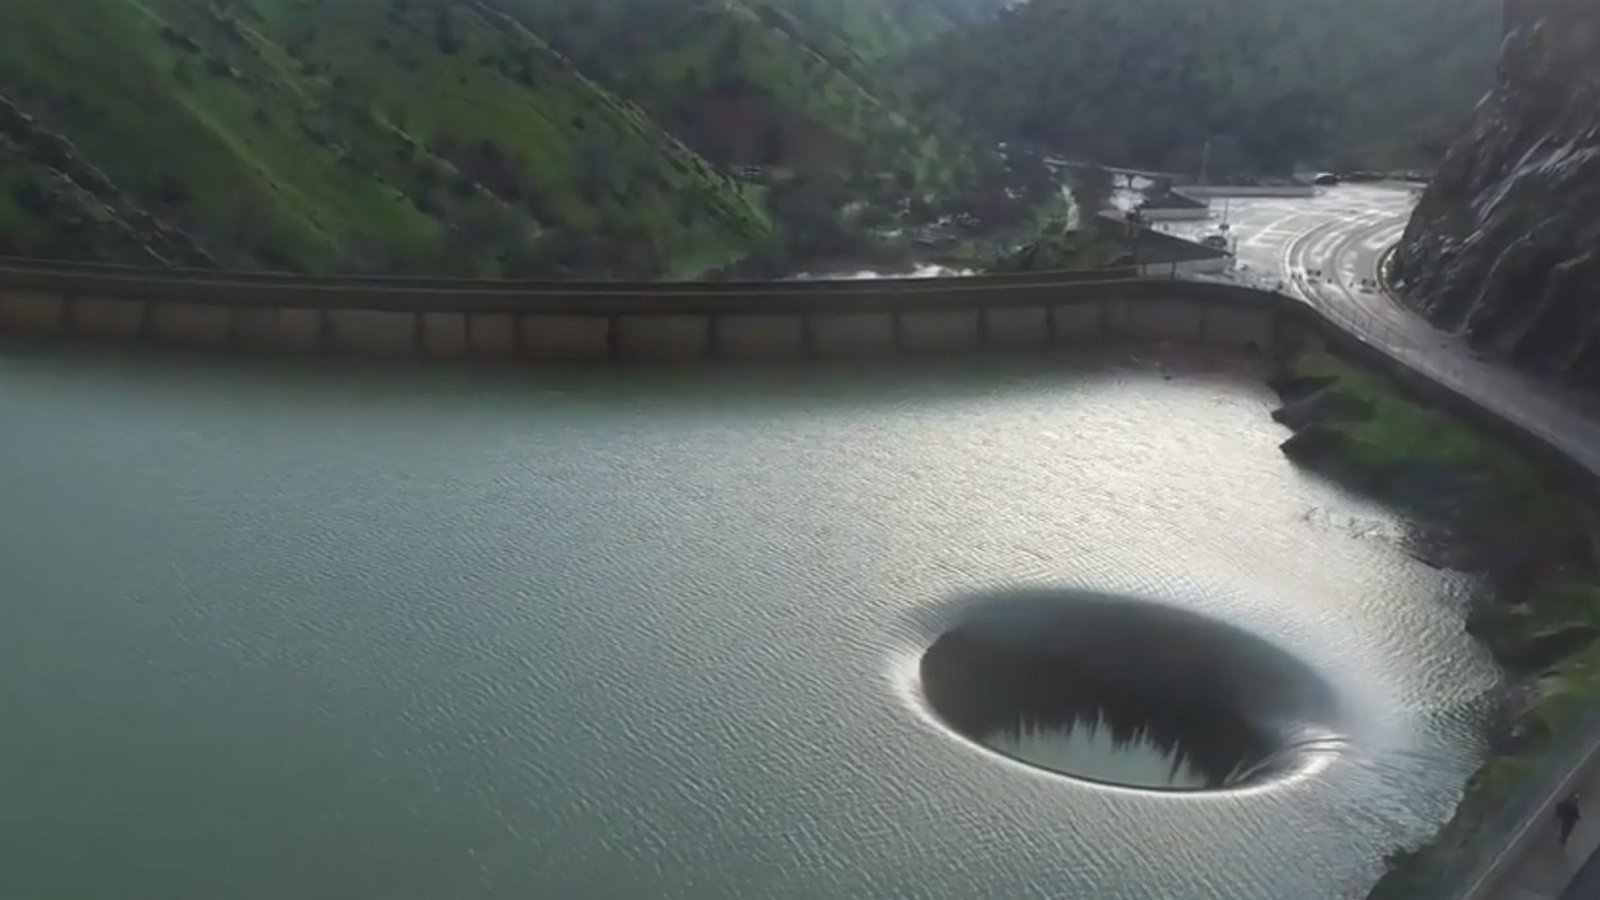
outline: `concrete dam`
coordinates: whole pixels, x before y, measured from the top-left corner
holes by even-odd
[[[769,361],[989,350],[1024,350],[1117,337],[1270,349],[1284,338],[1298,307],[1283,297],[1227,286],[1143,278],[1121,270],[870,282],[534,283],[405,279],[313,278],[241,273],[184,272],[14,263],[0,265],[0,333],[146,341],[171,346],[227,351],[446,359],[515,359],[539,362],[742,360]]]

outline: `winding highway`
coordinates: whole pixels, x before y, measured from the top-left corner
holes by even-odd
[[[1402,184],[1346,185],[1321,190],[1312,198],[1220,198],[1212,200],[1213,219],[1199,222],[1174,222],[1163,226],[1177,236],[1194,239],[1214,232],[1224,223],[1234,241],[1239,264],[1232,280],[1256,287],[1271,288],[1293,276],[1319,272],[1359,279],[1363,267],[1374,267],[1385,249],[1399,238],[1416,200],[1414,188]]]
[[[1589,469],[1600,473],[1600,407],[1593,400],[1484,358],[1462,337],[1443,332],[1400,304],[1383,288],[1379,272],[1385,253],[1400,239],[1417,197],[1417,187],[1397,182],[1367,185],[1344,185],[1323,190],[1314,198],[1246,198],[1213,201],[1213,208],[1225,219],[1238,256],[1235,270],[1222,278],[1248,286],[1277,290],[1313,305],[1392,354],[1402,355],[1448,385],[1506,411],[1508,416],[1583,462]],[[1168,225],[1169,233],[1193,239],[1216,231],[1221,219]]]

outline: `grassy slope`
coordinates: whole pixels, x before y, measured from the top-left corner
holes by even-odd
[[[247,120],[253,106],[239,85],[226,78],[200,76],[190,84],[180,82],[179,63],[199,71],[187,54],[161,39],[159,12],[125,0],[21,0],[0,6],[0,80],[16,101],[52,128],[70,137],[83,153],[127,189],[154,196],[167,183],[182,183],[191,219],[229,240],[237,229],[258,228],[281,243],[281,252],[314,268],[330,265],[339,252],[334,210],[318,209],[319,186],[285,183],[277,169],[286,165],[334,176],[340,197],[329,202],[384,207],[391,235],[429,229],[429,223],[396,197],[386,203],[357,177],[338,178],[335,165],[316,166],[297,140],[284,138],[274,128],[231,128],[241,110]]]
[[[43,123],[64,134],[126,190],[151,198],[166,193],[181,222],[252,259],[310,269],[413,268],[495,272],[506,254],[527,253],[544,225],[571,235],[599,234],[655,243],[654,264],[675,268],[716,262],[738,254],[768,228],[764,215],[740,190],[662,132],[651,120],[575,73],[536,37],[497,20],[490,11],[457,5],[450,15],[451,53],[438,49],[438,22],[430,5],[376,0],[242,0],[219,12],[203,0],[13,0],[0,6],[0,84]],[[461,154],[439,152],[442,139],[454,148],[493,145],[519,196],[501,198],[460,173]]]
[[[55,189],[58,183],[48,168],[34,163],[13,152],[8,144],[0,143],[0,255],[39,257],[79,255],[122,262],[140,262],[148,259],[137,242],[115,232],[114,228],[95,220],[92,203]],[[26,191],[32,191],[34,208],[24,208],[20,199]]]
[[[46,170],[8,151],[6,147],[0,146],[0,242],[0,255],[18,255],[27,256],[42,255],[47,242],[43,234],[43,225],[38,214],[23,209],[15,199],[26,184],[41,184],[48,175]]]
[[[836,55],[854,57],[867,67],[900,58],[928,44],[955,27],[955,23],[938,7],[923,0],[750,0],[750,6],[767,5],[786,11],[834,46]]]
[[[189,237],[156,218],[103,182],[94,182],[94,190],[86,189],[60,170],[28,159],[27,141],[19,141],[0,136],[0,255],[46,258],[90,259],[135,264],[204,266],[211,262]],[[62,163],[68,171],[84,172],[70,160]]]
[[[1536,466],[1504,445],[1464,428],[1445,413],[1424,408],[1396,394],[1380,376],[1352,366],[1329,354],[1319,353],[1302,356],[1294,367],[1297,374],[1310,378],[1334,379],[1340,391],[1362,399],[1373,408],[1372,416],[1344,427],[1349,449],[1356,463],[1369,468],[1380,468],[1416,460],[1429,460],[1469,470],[1484,471],[1508,491],[1521,496],[1546,498],[1550,489]]]
[[[584,70],[602,78],[619,93],[633,97],[664,121],[681,123],[697,149],[715,154],[718,122],[698,105],[721,87],[755,102],[768,122],[778,128],[804,127],[832,151],[810,159],[803,151],[783,164],[861,176],[879,172],[902,173],[931,190],[940,190],[970,176],[968,150],[917,117],[895,96],[882,88],[872,70],[879,60],[904,51],[943,28],[943,18],[930,10],[904,17],[882,2],[845,3],[840,0],[685,0],[669,4],[640,0],[520,0],[520,14],[559,44]]]

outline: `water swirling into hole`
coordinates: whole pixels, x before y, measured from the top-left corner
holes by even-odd
[[[1231,625],[1179,609],[1130,598],[1088,593],[1010,595],[975,604],[924,653],[919,668],[922,692],[935,714],[956,733],[997,753],[1038,768],[1099,783],[1150,790],[1184,791],[1241,789],[1304,769],[1342,748],[1339,707],[1332,690],[1308,666],[1271,643]]]
[[[1104,711],[1097,710],[1090,716],[1082,716],[1062,725],[1055,726],[1024,720],[982,737],[981,742],[1004,755],[1053,771],[1089,770],[1098,774],[1098,780],[1129,786],[1176,790],[1216,789],[1236,782],[1252,768],[1244,759],[1225,772],[1208,768],[1192,756],[1185,746],[1165,741],[1146,725],[1135,726],[1131,732],[1106,716]]]

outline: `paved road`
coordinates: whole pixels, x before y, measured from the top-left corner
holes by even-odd
[[[1600,897],[1600,853],[1590,857],[1571,881],[1561,896],[1561,900],[1593,900]]]
[[[1600,473],[1600,404],[1478,357],[1463,339],[1442,333],[1416,315],[1396,304],[1374,285],[1382,255],[1400,237],[1416,199],[1416,189],[1402,184],[1341,185],[1321,190],[1315,198],[1239,198],[1213,201],[1214,217],[1208,221],[1163,223],[1168,232],[1191,239],[1216,232],[1225,210],[1230,235],[1236,240],[1237,268],[1226,278],[1250,286],[1281,289],[1352,325],[1383,347],[1404,354],[1449,384],[1507,411],[1509,418],[1551,439]]]
[[[1295,272],[1319,271],[1330,274],[1338,270],[1341,258],[1347,267],[1375,260],[1384,248],[1399,237],[1416,199],[1413,189],[1396,185],[1344,185],[1320,190],[1314,198],[1250,198],[1216,199],[1212,201],[1213,218],[1207,221],[1162,223],[1171,234],[1192,239],[1216,232],[1225,219],[1231,237],[1235,238],[1239,265],[1233,280],[1259,287],[1274,287]]]
[[[1404,358],[1434,378],[1499,410],[1506,417],[1545,439],[1600,474],[1600,409],[1592,400],[1478,357],[1462,338],[1443,333],[1398,304],[1375,285],[1384,251],[1399,238],[1415,198],[1405,187],[1371,185],[1334,187],[1313,199],[1233,200],[1227,213],[1241,266],[1229,278],[1262,287],[1276,287],[1313,305],[1367,337],[1370,342]],[[1545,802],[1518,834],[1520,847],[1500,877],[1482,882],[1470,896],[1484,900],[1600,900],[1600,806],[1600,752],[1593,752],[1586,765],[1547,788]],[[1552,806],[1574,788],[1591,799],[1584,806],[1585,816],[1566,847],[1559,844]],[[1215,232],[1217,220],[1169,227],[1185,237]]]

